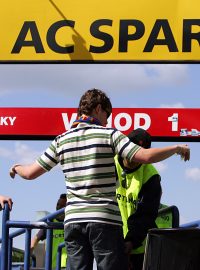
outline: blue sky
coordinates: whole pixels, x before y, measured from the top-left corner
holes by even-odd
[[[79,99],[85,90],[95,87],[104,90],[110,98],[114,107],[157,108],[165,107],[188,108],[198,108],[200,100],[199,82],[200,64],[148,64],[144,65],[136,64],[80,65],[76,64],[34,65],[7,65],[0,65],[0,107],[60,107],[73,108],[78,106]],[[56,202],[59,194],[65,192],[64,178],[59,168],[55,168],[50,172],[33,181],[26,181],[17,177],[14,181],[9,177],[8,172],[13,163],[30,163],[42,153],[48,146],[51,141],[14,141],[0,141],[0,153],[1,193],[12,197],[14,202],[11,220],[36,220],[36,211],[45,210],[50,212],[54,211]],[[189,143],[191,150],[191,161],[185,163],[176,155],[163,162],[156,164],[162,178],[163,195],[162,202],[169,205],[175,204],[179,209],[182,223],[200,219],[199,212],[200,198],[199,194],[200,184],[199,143]],[[152,147],[169,145],[174,143],[162,143],[154,142]]]

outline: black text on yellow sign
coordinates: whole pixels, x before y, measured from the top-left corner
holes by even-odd
[[[153,26],[150,34],[142,51],[145,52],[153,52],[156,46],[166,46],[170,52],[179,52],[179,50],[174,36],[169,23],[167,19],[158,19]],[[20,53],[23,47],[33,47],[37,53],[46,53],[40,35],[39,30],[35,21],[25,21],[19,33],[11,53],[14,54]],[[118,49],[118,53],[128,52],[128,45],[131,45],[131,41],[136,41],[142,38],[145,32],[145,26],[143,22],[139,20],[120,20],[119,28]],[[113,48],[114,42],[114,37],[110,33],[101,30],[102,25],[112,27],[114,21],[107,19],[100,19],[93,22],[89,30],[91,35],[95,38],[101,40],[104,44],[101,46],[96,46],[92,43],[89,47],[89,52],[92,53],[101,54],[109,52]],[[46,40],[49,48],[55,53],[64,54],[69,54],[74,52],[74,45],[66,46],[61,46],[56,40],[56,34],[61,28],[66,27],[75,28],[75,21],[67,20],[62,20],[54,23],[47,30]],[[192,41],[196,40],[200,46],[200,30],[197,34],[192,32],[192,26],[200,26],[200,19],[188,19],[183,21],[183,26],[182,41],[181,52],[192,52]],[[135,33],[129,34],[129,27],[135,27]],[[31,34],[32,40],[25,40],[29,30]],[[158,36],[162,30],[164,34],[164,38],[159,40]]]
[[[68,1],[62,0],[36,0],[32,1],[18,0],[9,5],[7,1],[2,1],[0,12],[0,62],[5,61],[12,61],[16,62],[25,61],[35,62],[40,61],[59,61],[69,62],[73,61],[94,62],[102,61],[109,62],[135,62],[140,61],[144,62],[153,61],[196,61],[200,62],[200,15],[199,17],[200,4],[199,0],[163,0],[141,1],[133,0],[103,0],[99,1],[85,0]]]

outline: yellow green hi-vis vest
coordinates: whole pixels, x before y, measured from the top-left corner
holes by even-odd
[[[56,267],[57,250],[59,245],[60,244],[64,242],[64,230],[60,229],[56,229],[54,230],[53,231],[53,236],[52,253],[52,269],[55,269]],[[66,249],[65,246],[62,250],[61,259],[61,267],[64,268],[66,267],[67,257]],[[53,221],[54,222],[58,222],[55,218]]]
[[[135,171],[131,173],[126,174],[126,188],[123,187],[123,183],[124,179],[123,174],[123,170],[120,165],[118,161],[118,157],[116,155],[115,160],[116,168],[119,182],[117,184],[116,194],[118,203],[122,218],[123,224],[123,229],[124,237],[126,237],[128,231],[127,222],[128,218],[135,213],[136,209],[137,209],[138,197],[140,191],[143,185],[154,175],[158,174],[158,172],[154,166],[150,164],[143,164]],[[132,253],[137,254],[142,253],[144,252],[145,240],[144,241],[142,245],[143,246],[138,247],[138,248],[133,250]]]

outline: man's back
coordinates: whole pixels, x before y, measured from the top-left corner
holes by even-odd
[[[116,223],[121,223],[120,215],[115,196],[115,190],[116,180],[114,162],[113,158],[114,156],[113,150],[111,144],[111,135],[114,129],[107,129],[103,127],[95,125],[89,125],[84,123],[59,138],[59,144],[58,153],[60,162],[67,181],[66,183],[68,195],[68,204],[66,210],[66,222],[92,221],[97,222],[107,220],[112,224],[114,219]]]
[[[115,195],[116,181],[114,158],[115,153],[122,152],[122,155],[126,155],[130,152],[131,155],[138,150],[138,145],[131,145],[126,137],[120,132],[115,129],[103,127],[99,125],[88,122],[86,123],[79,123],[77,127],[57,137],[50,147],[46,151],[44,155],[38,160],[38,162],[49,169],[57,163],[61,164],[63,172],[65,176],[67,191],[67,195],[68,201],[66,209],[65,225],[69,223],[86,222],[95,222],[108,223],[118,225],[122,224],[121,218]]]

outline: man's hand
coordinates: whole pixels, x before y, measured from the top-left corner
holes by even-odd
[[[129,255],[131,252],[133,248],[133,245],[131,241],[127,241],[126,243],[125,241],[125,253]]]
[[[12,205],[13,203],[11,198],[9,197],[0,195],[0,204],[2,209],[4,209],[5,203],[7,202],[10,209],[11,211],[12,209]]]
[[[185,161],[189,161],[190,159],[190,149],[188,145],[186,144],[182,145],[177,145],[177,151],[176,153],[181,156],[181,160],[182,159]]]
[[[131,241],[127,241],[126,243],[125,241],[125,253],[127,254],[128,260],[128,269],[131,270],[133,269],[133,267],[130,260],[130,255],[133,248],[133,245]]]
[[[18,166],[21,166],[18,164],[16,164],[12,166],[9,171],[9,174],[12,179],[14,179],[16,174],[17,174],[16,169],[14,169]]]

